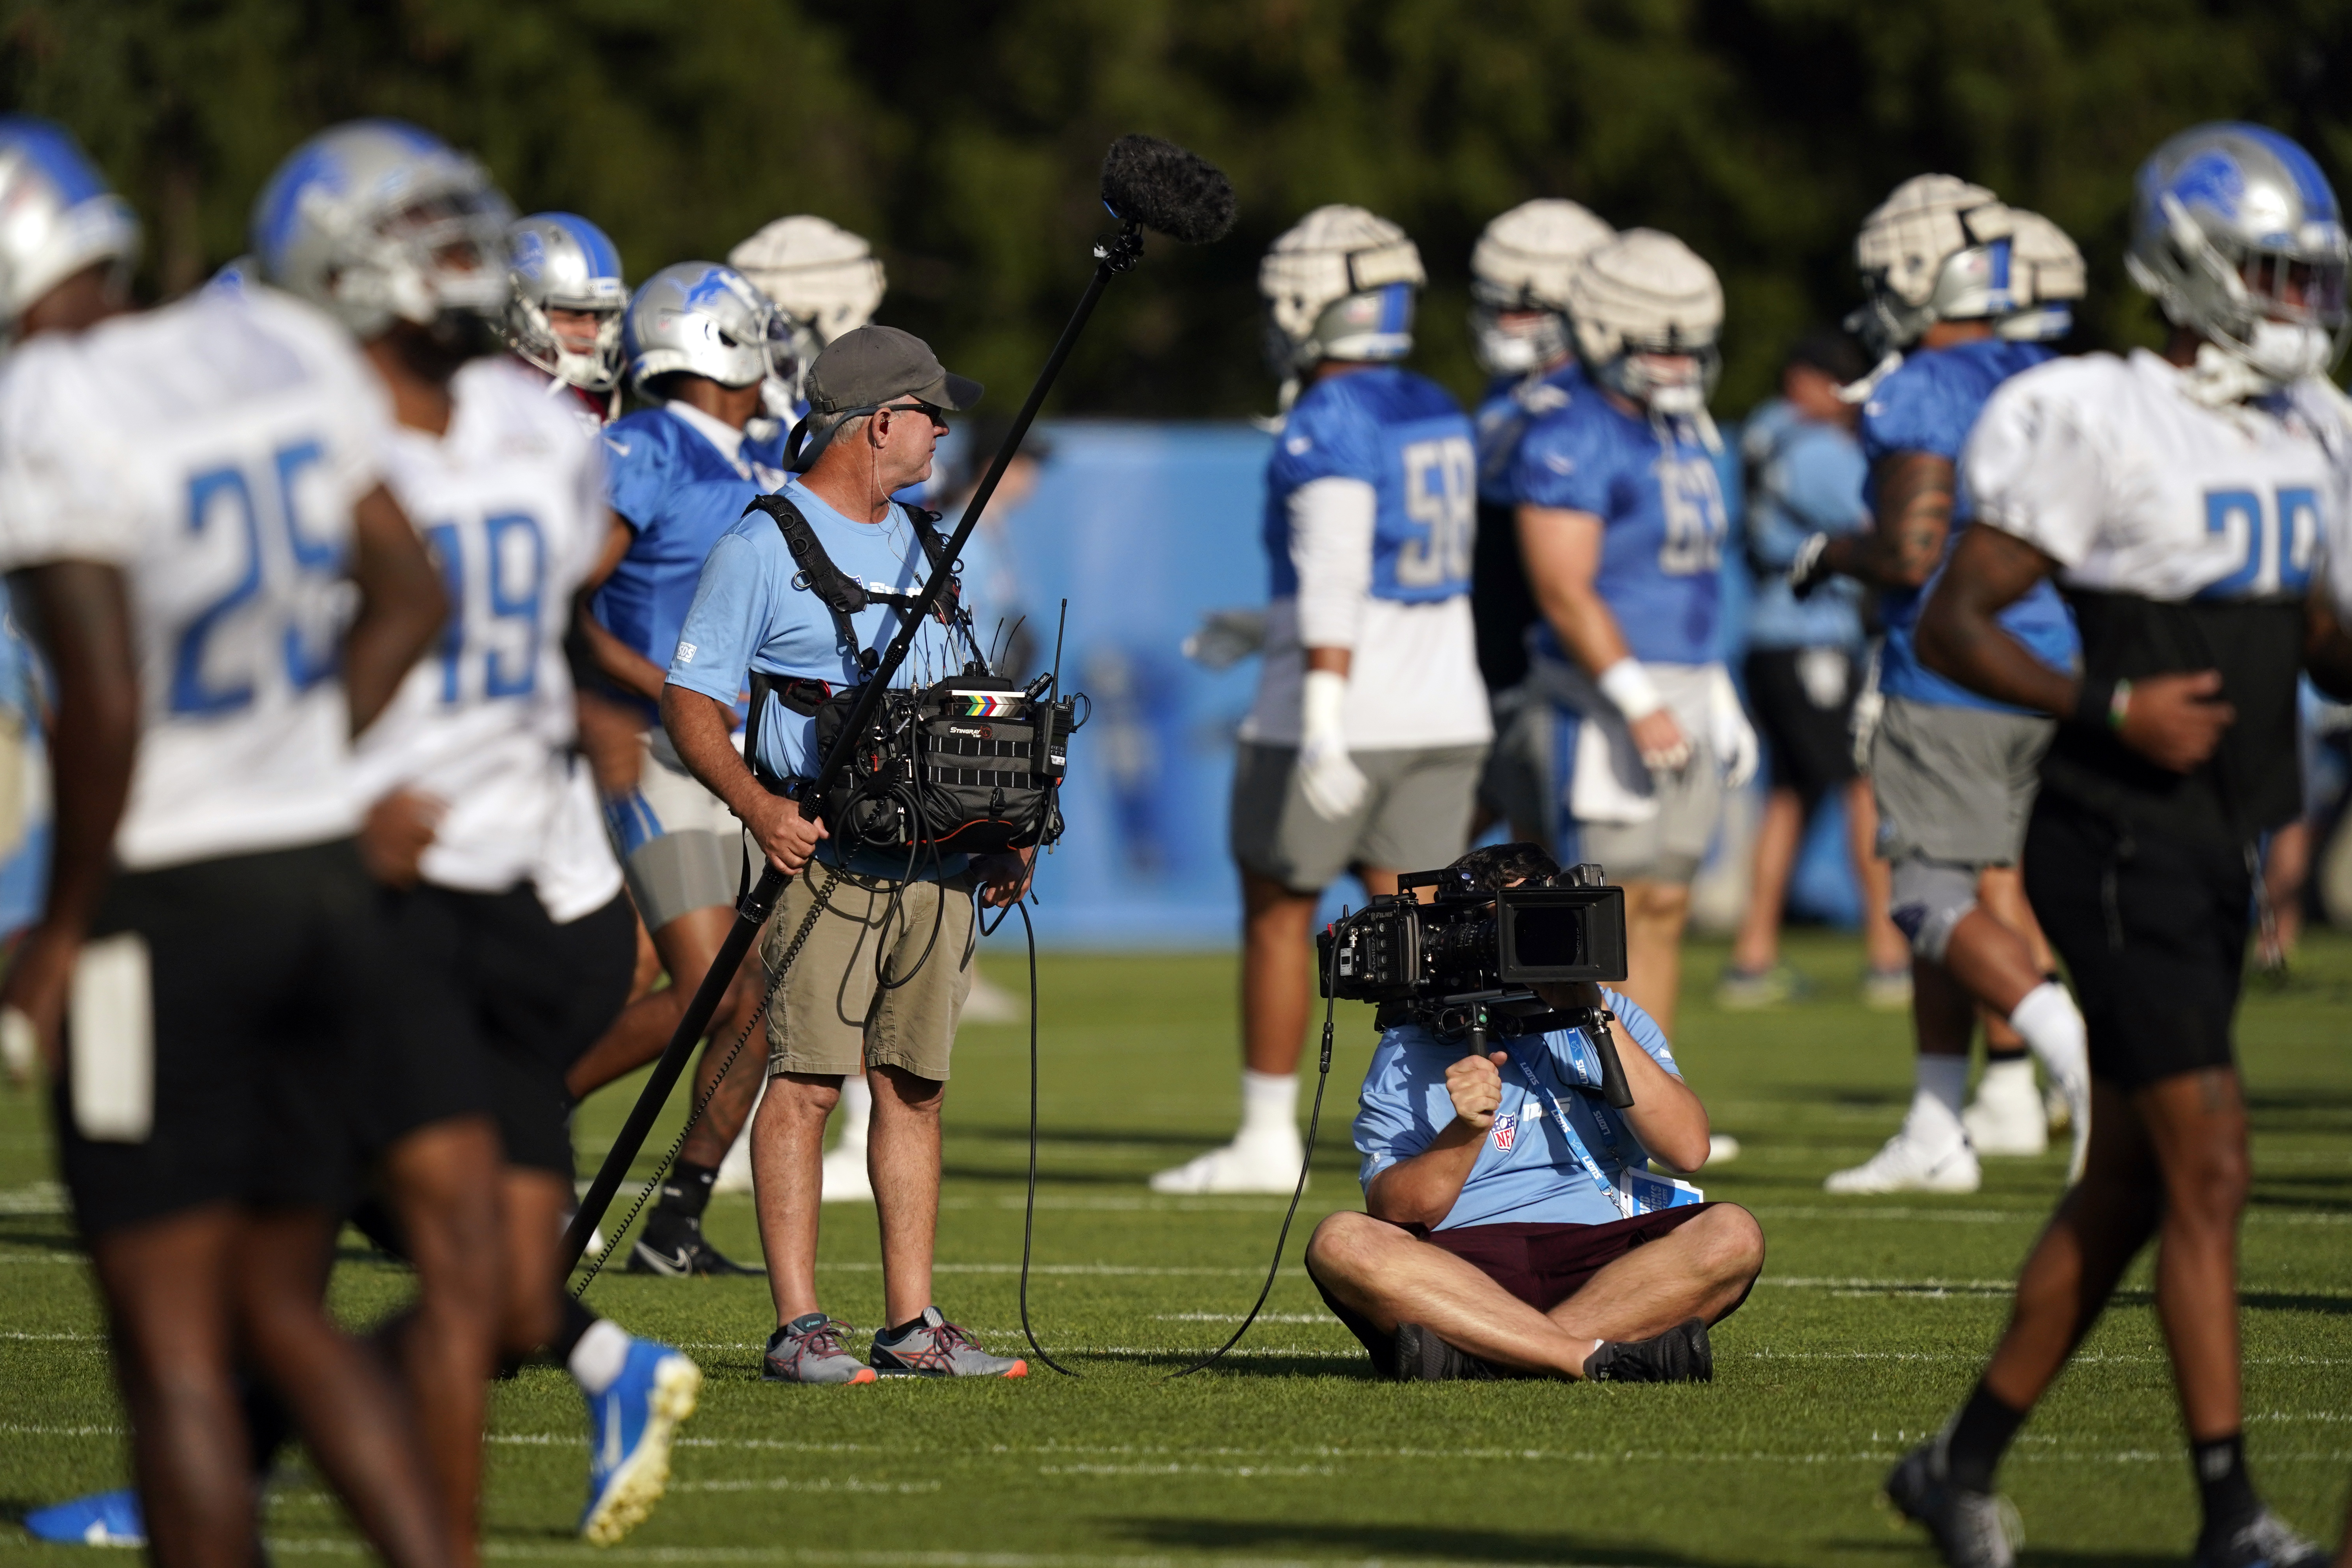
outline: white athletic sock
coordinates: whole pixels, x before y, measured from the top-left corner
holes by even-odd
[[[837,1147],[863,1150],[866,1145],[872,1106],[872,1092],[866,1076],[859,1074],[845,1077],[836,1114],[841,1131]]]
[[[1958,1140],[1964,1134],[1959,1116],[1966,1089],[1969,1062],[1967,1056],[1923,1055],[1917,1056],[1915,1095],[1905,1122],[1906,1132],[1940,1143]]]
[[[2021,999],[2008,1019],[2054,1080],[2066,1085],[2080,1085],[2087,1081],[2087,1043],[2084,1021],[2066,990],[2055,981],[2046,981]]]
[[[1278,1141],[1286,1145],[1296,1144],[1300,1137],[1296,1121],[1298,1085],[1297,1074],[1271,1075],[1244,1068],[1242,1074],[1244,1113],[1237,1142]]]
[[[607,1390],[622,1373],[632,1341],[630,1336],[609,1320],[599,1320],[581,1336],[568,1357],[567,1367],[584,1394],[593,1399]]]
[[[1989,1059],[1980,1078],[1978,1091],[1980,1100],[2008,1079],[2021,1079],[2024,1089],[2030,1092],[2034,1089],[2033,1062],[2029,1057],[2021,1057],[2005,1059]]]

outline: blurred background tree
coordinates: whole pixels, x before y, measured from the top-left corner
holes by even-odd
[[[2090,254],[2094,293],[2077,335],[2083,347],[2153,341],[2156,324],[2119,267],[2131,167],[2165,134],[2203,118],[2246,117],[2297,135],[2340,181],[2352,172],[2352,9],[2332,0],[1016,0],[833,8],[798,0],[0,0],[0,90],[9,107],[57,116],[78,132],[152,226],[144,286],[176,294],[243,249],[247,207],[270,166],[305,133],[352,114],[405,115],[481,153],[522,208],[573,207],[611,230],[635,279],[672,259],[719,256],[771,216],[815,210],[874,237],[892,274],[885,318],[930,337],[948,361],[1007,390],[1025,384],[1088,269],[1097,161],[1115,134],[1145,129],[1192,145],[1229,170],[1242,198],[1236,235],[1210,251],[1157,246],[1153,264],[1115,290],[1055,400],[1061,412],[1223,417],[1269,407],[1252,279],[1264,244],[1318,202],[1360,202],[1401,222],[1421,244],[1433,282],[1423,302],[1421,365],[1466,395],[1478,385],[1464,321],[1468,248],[1492,215],[1530,195],[1574,196],[1617,224],[1675,231],[1719,268],[1730,300],[1722,407],[1737,413],[1769,388],[1782,344],[1852,303],[1849,245],[1856,220],[1901,178],[1933,168],[1964,174],[2061,222]]]

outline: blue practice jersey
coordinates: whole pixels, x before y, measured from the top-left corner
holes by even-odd
[[[2011,377],[2057,356],[2047,345],[1988,339],[1915,353],[1876,387],[1864,406],[1861,432],[1864,454],[1873,474],[1870,500],[1875,505],[1875,472],[1882,458],[1904,450],[1927,453],[1957,464],[1969,433],[1991,393]],[[1924,668],[1916,658],[1914,639],[1918,612],[1944,569],[1940,562],[1935,575],[1919,590],[1886,589],[1879,596],[1879,613],[1885,633],[1880,668],[1880,689],[1915,702],[2021,712],[1986,699]],[[1999,622],[2036,657],[2057,669],[2072,669],[2079,658],[2079,643],[2071,615],[2053,583],[2044,580],[2000,614]],[[1957,492],[1943,560],[1947,562],[1972,512],[1969,497]]]
[[[604,433],[611,507],[635,532],[630,548],[592,602],[592,612],[604,627],[658,667],[669,667],[709,551],[763,488],[737,470],[708,439],[679,418],[660,408],[635,412],[609,426]],[[756,456],[747,444],[746,461]]]
[[[1730,521],[1715,458],[1682,421],[1664,431],[1647,416],[1626,414],[1589,384],[1572,393],[1567,405],[1530,425],[1512,471],[1514,495],[1519,503],[1591,513],[1605,525],[1595,588],[1615,616],[1633,656],[1648,662],[1696,665],[1715,660],[1722,547]],[[1536,651],[1555,660],[1566,658],[1549,622],[1538,624]]]
[[[1757,576],[1745,641],[1749,648],[1842,647],[1859,654],[1864,639],[1861,616],[1862,585],[1847,576],[1832,577],[1802,602],[1794,597],[1784,576],[1806,539],[1814,533],[1852,534],[1867,527],[1869,519],[1864,498],[1867,469],[1857,438],[1842,426],[1804,418],[1784,399],[1774,398],[1758,408],[1743,424],[1740,447],[1750,476],[1744,527],[1748,561]]]
[[[1626,1165],[1643,1170],[1649,1156],[1617,1114],[1605,1128],[1594,1111],[1601,1078],[1597,1056],[1581,1030],[1564,1030],[1498,1044],[1517,1058],[1501,1071],[1501,1095],[1496,1114],[1455,1203],[1435,1229],[1498,1223],[1605,1224],[1621,1218],[1612,1201],[1596,1186],[1520,1069],[1521,1061],[1549,1089],[1605,1178],[1613,1181]],[[1423,1028],[1409,1026],[1387,1030],[1376,1047],[1361,1091],[1353,1140],[1362,1158],[1359,1180],[1367,1192],[1381,1171],[1424,1152],[1456,1117],[1444,1079],[1447,1068],[1468,1053],[1460,1041],[1444,1042]],[[1646,1013],[1620,994],[1604,989],[1603,997],[1631,1039],[1669,1073],[1681,1076],[1664,1034]]]
[[[1477,409],[1475,419],[1478,455],[1478,499],[1485,505],[1513,507],[1517,499],[1512,488],[1512,468],[1527,429],[1535,419],[1566,405],[1571,396],[1587,384],[1580,363],[1572,358],[1564,364],[1537,378],[1519,375],[1498,377],[1491,382]]]
[[[1299,588],[1291,552],[1290,496],[1302,486],[1320,479],[1339,478],[1369,482],[1377,493],[1371,595],[1405,603],[1433,603],[1467,593],[1475,536],[1475,451],[1471,423],[1450,395],[1426,378],[1397,367],[1331,375],[1307,390],[1294,405],[1276,440],[1267,468],[1264,532],[1274,598],[1295,597]]]

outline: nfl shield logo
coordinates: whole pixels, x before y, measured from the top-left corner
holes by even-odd
[[[1498,1113],[1493,1122],[1493,1145],[1497,1152],[1508,1152],[1515,1143],[1517,1117],[1515,1113]]]

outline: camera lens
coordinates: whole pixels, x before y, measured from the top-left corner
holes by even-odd
[[[1535,904],[1508,907],[1508,916],[1512,922],[1512,952],[1519,965],[1540,968],[1571,967],[1586,963],[1583,908],[1559,904]]]

